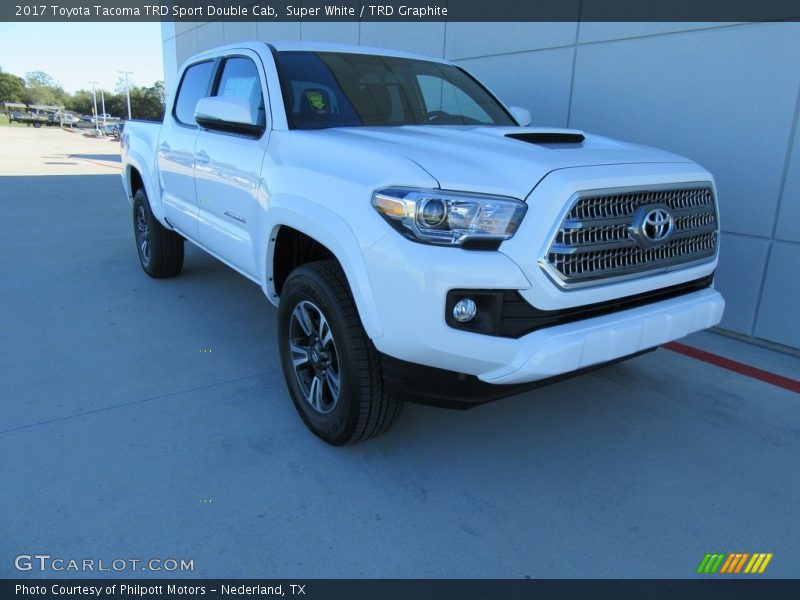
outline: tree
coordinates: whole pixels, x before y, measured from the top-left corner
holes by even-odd
[[[165,85],[163,80],[158,80],[160,81],[156,81],[152,87],[155,93],[157,93],[160,99],[163,107],[166,103],[166,92]]]
[[[162,120],[164,112],[164,87],[163,82],[158,81],[152,87],[132,87],[130,93],[132,118],[155,120]]]
[[[93,96],[91,91],[87,90],[78,90],[68,99],[65,105],[67,109],[74,111],[83,115],[91,114],[93,109]]]
[[[54,87],[58,86],[57,82],[49,75],[42,71],[34,71],[26,73],[26,82],[28,86]]]
[[[25,83],[22,78],[5,72],[0,71],[0,104],[4,102],[22,102],[25,95]]]
[[[72,111],[85,115],[93,113],[94,99],[92,90],[79,90],[72,94],[66,93],[58,82],[45,72],[39,71],[27,72],[25,79],[5,72],[0,69],[0,106],[5,102],[23,102],[29,105],[60,105]],[[153,86],[131,86],[130,91],[132,118],[159,120],[163,118],[165,99],[165,90],[163,81],[156,81]],[[105,91],[105,113],[124,118],[127,118],[127,103],[123,79],[116,85],[116,93]],[[101,91],[97,88],[97,103],[98,113],[102,113],[101,98]]]
[[[120,75],[117,80],[114,91],[118,94],[125,95],[126,89],[126,80],[124,76]],[[132,88],[134,84],[133,82],[129,77],[128,84]]]
[[[118,117],[124,117],[127,115],[126,102],[124,93],[120,94],[111,93],[106,91],[105,94],[105,103],[106,113]]]
[[[63,89],[51,76],[41,71],[33,71],[26,74],[26,86],[25,101],[29,104],[56,105],[65,105],[69,96]]]
[[[135,86],[129,79],[130,89],[131,117],[140,119],[159,120],[163,118],[165,99],[164,81],[156,81],[152,87]],[[115,108],[113,112],[109,110],[110,114],[120,115],[127,119],[127,108],[126,87],[124,77],[120,76],[115,87],[116,94],[111,102]],[[109,107],[109,94],[106,94],[106,106]]]
[[[27,86],[24,101],[30,105],[64,105],[67,95],[63,89],[43,86]]]

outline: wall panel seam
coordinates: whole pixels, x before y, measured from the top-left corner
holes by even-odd
[[[722,23],[722,24],[699,28],[686,29],[645,34],[620,37],[616,38],[578,42],[580,46],[598,45],[626,41],[688,34],[744,27],[763,25],[765,23]]]
[[[795,108],[788,140],[781,180],[779,187],[777,201],[771,233],[771,238],[767,253],[767,257],[761,277],[752,331],[752,335],[755,335],[755,329],[760,317],[760,312],[762,305],[766,280],[770,265],[771,256],[782,206],[785,187],[789,169],[797,131],[798,127],[798,117],[800,114],[800,85],[798,85],[798,94],[796,99]]]
[[[572,48],[573,55],[572,60],[570,86],[569,91],[567,111],[566,127],[569,128],[571,123],[571,113],[573,101],[575,78],[577,58],[578,42],[580,35],[581,22],[578,22],[576,27],[575,38]],[[581,14],[583,0],[580,0],[579,7],[579,14]]]

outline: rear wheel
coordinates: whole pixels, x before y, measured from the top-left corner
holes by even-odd
[[[139,189],[134,196],[133,209],[133,222],[135,239],[141,266],[148,275],[154,278],[162,278],[173,277],[179,274],[182,269],[184,256],[184,240],[180,235],[173,231],[166,229],[152,214],[147,197],[143,189]]]
[[[342,269],[334,260],[306,264],[294,270],[289,276],[284,286],[278,311],[279,341],[282,366],[287,385],[298,413],[311,431],[330,444],[341,445],[363,441],[387,430],[400,414],[403,401],[390,395],[384,387],[379,355],[363,329]]]

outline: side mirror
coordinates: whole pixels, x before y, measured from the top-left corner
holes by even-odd
[[[508,107],[509,111],[518,124],[520,126],[524,127],[530,125],[532,118],[530,111],[524,108],[516,106]]]
[[[208,129],[213,130],[252,135],[260,134],[265,127],[259,118],[258,111],[254,110],[247,99],[234,97],[207,97],[199,100],[195,110],[195,119],[198,124]]]

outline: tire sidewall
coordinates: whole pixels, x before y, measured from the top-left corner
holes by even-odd
[[[364,375],[359,373],[352,361],[349,336],[341,313],[343,308],[313,270],[301,267],[286,282],[278,309],[280,356],[283,373],[293,401],[304,422],[315,434],[331,444],[338,445],[346,443],[351,437],[356,425],[358,379]],[[317,411],[307,403],[300,388],[289,350],[289,330],[292,312],[302,300],[311,301],[321,310],[331,329],[338,357],[341,382],[338,404],[330,413],[324,414]]]
[[[139,188],[134,194],[132,206],[132,223],[134,230],[134,237],[140,264],[145,273],[153,278],[158,279],[177,276],[182,270],[184,255],[184,239],[174,230],[165,228],[153,214],[145,189]],[[149,261],[144,262],[138,239],[138,227],[137,223],[139,207],[144,211],[144,218],[149,231]]]
[[[134,237],[138,255],[142,268],[148,273],[150,273],[153,261],[154,226],[153,217],[149,207],[149,203],[147,197],[141,189],[134,194],[133,211],[133,217]],[[138,212],[139,206],[142,206],[149,231],[150,256],[149,261],[145,261],[141,251],[138,234]]]

